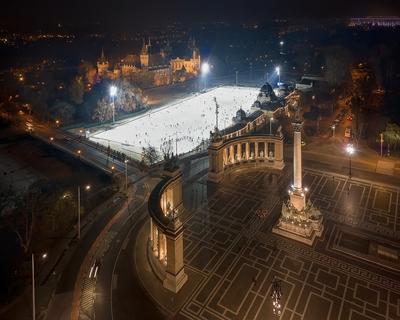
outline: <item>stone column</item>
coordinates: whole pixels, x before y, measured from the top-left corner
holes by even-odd
[[[294,133],[294,153],[293,160],[294,176],[293,189],[290,195],[290,201],[293,206],[299,211],[303,210],[306,202],[305,195],[302,188],[302,168],[301,145],[301,133],[302,123],[300,122],[293,123]]]
[[[250,146],[249,142],[246,142],[246,160],[249,160],[250,154]]]
[[[234,147],[232,144],[230,147],[230,160],[232,164],[235,162],[234,153]]]
[[[149,237],[151,248],[153,248],[153,236],[154,238],[153,234],[154,230],[153,232],[154,225],[153,227],[153,221],[151,217],[150,219],[150,232]]]
[[[209,159],[208,180],[214,182],[220,182],[223,177],[223,172],[224,168],[227,163],[227,149],[222,147],[222,140],[217,142],[212,142],[208,149]]]
[[[293,156],[294,180],[294,189],[297,190],[301,190],[302,188],[302,166],[301,145],[301,133],[302,123],[293,123],[294,133],[294,152]]]
[[[237,146],[237,150],[238,158],[239,161],[243,159],[241,159],[242,157],[242,145],[240,142]]]
[[[258,159],[259,157],[258,142],[257,140],[254,144],[255,146],[254,151],[255,149],[254,153],[255,151],[255,159]]]
[[[183,232],[179,232],[176,234],[166,234],[167,256],[166,277],[163,282],[163,286],[169,290],[177,293],[187,281],[188,277],[184,270],[183,255]]]
[[[159,229],[158,231],[157,247],[157,258],[160,259],[161,257],[161,251],[162,235],[162,231],[161,233]]]
[[[224,166],[227,165],[228,161],[228,157],[227,148],[224,148],[223,151],[223,156]]]

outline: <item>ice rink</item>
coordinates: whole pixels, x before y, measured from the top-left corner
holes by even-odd
[[[133,118],[126,122],[107,131],[95,132],[90,136],[91,140],[111,147],[126,153],[130,156],[138,157],[142,152],[142,148],[151,145],[161,152],[161,147],[171,143],[174,154],[177,145],[178,154],[186,153],[195,149],[204,140],[210,139],[210,132],[215,128],[215,107],[214,96],[219,104],[219,128],[223,129],[232,125],[232,120],[240,106],[248,114],[253,103],[256,99],[259,89],[246,87],[218,87],[207,92],[194,95]]]

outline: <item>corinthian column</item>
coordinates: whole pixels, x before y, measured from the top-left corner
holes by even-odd
[[[301,135],[302,123],[296,123],[293,123],[294,133],[294,154],[293,158],[294,174],[294,189],[299,191],[302,190],[302,164],[301,143]]]

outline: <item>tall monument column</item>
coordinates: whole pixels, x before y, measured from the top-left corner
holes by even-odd
[[[289,190],[289,200],[282,204],[281,216],[275,226],[273,227],[272,232],[297,241],[312,245],[316,237],[322,235],[323,229],[323,217],[320,211],[312,204],[310,200],[306,203],[306,196],[307,188],[303,189],[302,180],[302,164],[301,139],[302,121],[300,115],[300,107],[297,100],[294,105],[295,115],[293,123],[292,123],[294,132],[293,143],[293,184]]]
[[[293,124],[294,132],[294,188],[300,190],[302,189],[302,167],[301,146],[301,134],[302,124],[300,123],[295,123]]]
[[[290,194],[290,200],[293,206],[299,211],[303,210],[305,206],[306,201],[305,199],[305,195],[304,191],[302,187],[302,165],[301,142],[301,138],[302,122],[298,118],[293,124],[294,134],[294,138],[293,163],[293,167],[294,177],[293,186],[292,190]]]

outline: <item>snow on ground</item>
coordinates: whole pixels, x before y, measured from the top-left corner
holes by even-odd
[[[93,133],[89,139],[119,150],[136,157],[142,153],[142,147],[154,146],[160,152],[162,145],[171,143],[173,152],[175,153],[176,141],[179,155],[193,150],[204,140],[210,139],[210,132],[215,128],[215,105],[214,98],[215,96],[219,105],[219,128],[224,129],[232,125],[232,120],[240,106],[247,114],[256,98],[260,89],[247,87],[219,87],[209,91],[191,96],[142,115],[135,117],[128,121],[107,131]]]

